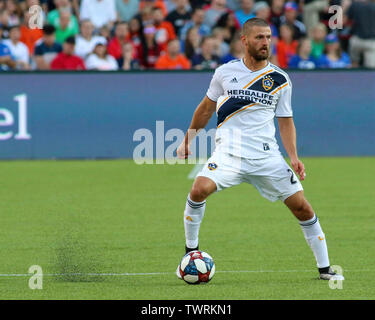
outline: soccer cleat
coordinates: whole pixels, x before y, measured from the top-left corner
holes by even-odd
[[[319,268],[320,276],[319,278],[323,280],[344,280],[344,278],[342,275],[338,274],[337,274],[329,267],[325,267],[327,268]]]
[[[198,246],[195,248],[188,248],[186,245],[185,248],[185,252],[186,254],[192,251],[194,251],[199,250],[199,246]]]

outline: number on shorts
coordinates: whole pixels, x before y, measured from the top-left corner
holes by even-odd
[[[293,184],[298,183],[296,182],[298,181],[294,180],[294,174],[292,170],[291,169],[287,169],[287,171],[291,173],[291,177],[290,180],[291,184]]]

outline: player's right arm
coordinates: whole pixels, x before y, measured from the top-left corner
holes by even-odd
[[[220,70],[220,66],[215,72],[212,78],[208,89],[206,95],[202,100],[198,106],[195,111],[189,128],[185,136],[184,140],[178,148],[177,153],[178,158],[182,159],[186,159],[191,153],[189,149],[192,141],[198,133],[198,131],[202,129],[206,126],[212,115],[216,110],[216,105],[219,98],[224,92],[222,85]]]
[[[190,149],[190,145],[192,141],[201,129],[205,127],[215,111],[216,111],[216,102],[212,100],[205,96],[200,103],[194,112],[192,120],[189,128],[182,143],[177,149],[177,154],[178,158],[182,159],[186,159],[191,153]]]

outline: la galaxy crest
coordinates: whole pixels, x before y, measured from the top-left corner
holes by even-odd
[[[274,84],[274,80],[270,77],[272,76],[265,76],[262,80],[262,85],[263,87],[266,91],[270,91],[272,88]]]
[[[208,169],[211,171],[216,170],[217,166],[217,164],[215,163],[209,163],[208,165]]]

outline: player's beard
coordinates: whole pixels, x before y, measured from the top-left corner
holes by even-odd
[[[263,47],[257,50],[251,46],[248,46],[248,52],[251,57],[252,57],[257,61],[263,61],[268,59],[269,57],[269,47]],[[263,49],[265,49],[265,53],[262,52]]]

